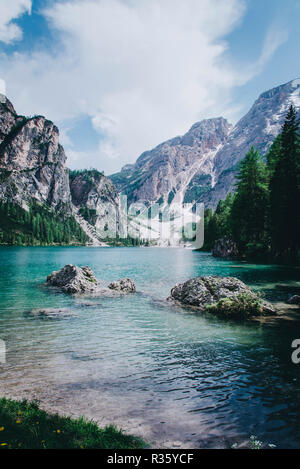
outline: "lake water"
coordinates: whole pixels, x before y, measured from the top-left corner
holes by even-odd
[[[211,255],[184,249],[128,248],[7,248],[1,247],[0,253],[0,339],[6,341],[8,361],[0,366],[0,394],[19,398],[38,399],[44,409],[74,416],[86,415],[103,425],[113,423],[129,432],[142,436],[154,447],[202,447],[225,448],[248,439],[252,435],[258,436],[260,440],[286,448],[300,447],[300,366],[291,362],[291,342],[300,336],[300,323],[296,320],[278,320],[265,323],[256,322],[245,325],[225,322],[170,305],[165,300],[176,283],[201,275],[233,275],[262,292],[272,301],[285,301],[290,294],[300,294],[299,268],[244,264],[214,259]],[[68,263],[91,266],[98,278],[107,282],[129,276],[137,282],[137,293],[120,298],[78,298],[49,291],[41,285],[51,271],[56,270]],[[71,309],[75,316],[60,320],[35,318],[27,314],[30,309],[39,307],[63,307]]]

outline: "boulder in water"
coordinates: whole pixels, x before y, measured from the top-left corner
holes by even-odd
[[[135,292],[136,288],[135,282],[128,278],[113,282],[108,285],[108,287],[104,287],[96,278],[92,270],[88,266],[80,267],[69,264],[60,269],[62,270],[52,272],[47,278],[46,284],[55,287],[59,288],[62,292],[72,294],[85,294],[95,296],[112,296],[118,294],[123,294]]]
[[[108,288],[112,290],[117,291],[121,293],[132,293],[136,292],[136,285],[134,281],[129,278],[125,278],[118,281],[113,282],[108,285]]]
[[[60,270],[52,272],[47,278],[47,284],[55,287],[59,287],[63,292],[67,293],[78,294],[78,293],[95,292],[99,288],[99,284],[97,280],[94,275],[93,271],[87,266],[81,267],[76,266],[69,264],[65,266]]]
[[[76,317],[77,315],[70,310],[66,308],[36,308],[27,312],[28,315],[36,318],[47,319],[62,319],[72,317]]]
[[[288,304],[296,305],[300,306],[300,296],[298,295],[295,295],[291,296],[288,300]]]
[[[195,307],[202,311],[205,311],[225,318],[238,319],[244,319],[250,317],[257,316],[272,315],[276,314],[276,310],[271,303],[264,301],[244,283],[233,277],[204,276],[188,280],[186,283],[176,285],[172,290],[168,300],[172,300],[182,305],[186,306]]]

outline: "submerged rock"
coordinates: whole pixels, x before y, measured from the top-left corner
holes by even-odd
[[[172,290],[168,300],[172,300],[183,305],[195,307],[202,311],[206,311],[224,317],[238,319],[255,316],[276,314],[276,309],[269,303],[264,301],[245,284],[239,280],[233,277],[206,276],[202,277],[191,279],[184,283],[176,285]]]
[[[128,278],[124,278],[126,279],[121,279],[121,280],[110,283],[108,286],[109,289],[123,293],[132,293],[136,292],[136,285],[134,281]]]
[[[300,306],[300,296],[298,295],[294,295],[288,299],[288,304],[296,305]]]
[[[239,257],[239,253],[238,248],[235,242],[231,239],[226,236],[224,236],[224,237],[216,241],[214,246],[212,250],[212,254],[214,257],[225,258],[235,258]]]
[[[96,278],[92,270],[88,266],[80,267],[69,264],[63,267],[61,270],[52,272],[47,278],[47,285],[59,288],[63,293],[78,294],[89,294],[99,296],[111,296],[117,294],[131,293],[136,291],[135,283],[129,278],[110,283],[108,287],[104,287]]]
[[[31,316],[44,319],[61,319],[71,317],[76,317],[77,315],[70,310],[66,308],[36,308],[27,312],[28,315]]]

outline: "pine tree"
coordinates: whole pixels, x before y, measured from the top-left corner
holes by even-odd
[[[299,206],[300,202],[300,189],[299,185],[300,181],[299,168],[299,124],[297,120],[295,107],[291,106],[283,126],[282,131],[276,152],[268,163],[270,170],[270,220],[272,249],[275,256],[289,260],[295,258],[299,250],[300,234]]]
[[[240,252],[249,256],[264,252],[267,248],[267,218],[268,196],[268,182],[266,168],[262,160],[258,151],[252,147],[240,165],[239,172],[237,176],[237,189],[235,197],[232,204],[231,217],[231,224],[233,237],[239,247]]]

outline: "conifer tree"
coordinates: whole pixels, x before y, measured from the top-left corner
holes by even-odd
[[[233,237],[239,247],[240,252],[251,256],[255,254],[266,250],[267,236],[266,230],[267,224],[268,189],[266,167],[262,160],[258,151],[252,147],[240,165],[239,172],[237,176],[237,189],[235,197],[233,201],[231,213],[231,224]]]
[[[274,255],[280,258],[291,259],[296,256],[299,250],[300,236],[300,231],[299,208],[300,200],[299,149],[299,122],[298,122],[295,108],[291,106],[285,121],[283,125],[280,140],[277,144],[276,152],[273,152],[272,158],[268,160],[268,165],[270,169],[270,221],[272,248]]]

